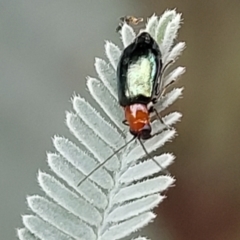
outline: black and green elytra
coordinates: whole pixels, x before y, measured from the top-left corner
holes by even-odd
[[[124,49],[120,58],[117,68],[117,78],[118,96],[119,104],[123,107],[131,105],[135,103],[146,104],[150,103],[157,92],[159,85],[159,79],[162,67],[161,54],[158,44],[156,42],[148,32],[142,32],[137,36],[131,44]]]

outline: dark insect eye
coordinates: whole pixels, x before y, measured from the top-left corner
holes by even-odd
[[[150,125],[148,124],[146,124],[141,131],[141,138],[143,139],[147,139],[151,138],[151,130],[152,130]]]

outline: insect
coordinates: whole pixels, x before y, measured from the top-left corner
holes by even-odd
[[[119,61],[117,69],[117,79],[118,97],[119,105],[124,109],[125,118],[122,123],[129,126],[129,130],[133,137],[133,138],[117,150],[110,156],[102,162],[79,182],[78,186],[83,182],[98,169],[102,166],[117,153],[127,146],[131,142],[136,139],[139,141],[146,155],[152,159],[161,169],[162,172],[168,173],[155,159],[150,156],[141,140],[146,140],[152,137],[151,132],[151,121],[150,114],[154,112],[159,120],[166,126],[154,106],[154,105],[162,93],[162,86],[161,76],[166,67],[163,68],[159,46],[149,33],[145,32],[141,32],[134,40],[131,44],[124,49]]]
[[[125,48],[120,59],[117,70],[118,97],[119,103],[124,109],[125,117],[124,124],[129,125],[129,130],[132,135],[142,139],[147,139],[151,137],[150,113],[154,108],[149,106],[156,102],[159,96],[160,90],[160,77],[162,66],[161,53],[157,44],[148,32],[142,32],[136,38],[132,44]]]
[[[143,21],[143,18],[139,18],[132,16],[125,16],[120,18],[120,22],[117,28],[116,27],[116,32],[119,32],[122,28],[123,24],[126,23],[129,25],[136,25]]]

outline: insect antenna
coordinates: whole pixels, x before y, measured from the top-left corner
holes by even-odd
[[[82,179],[77,185],[78,188],[85,180],[86,180],[96,171],[109,161],[113,156],[119,152],[124,148],[130,143],[137,138],[136,137],[135,135],[133,138],[132,138],[126,143],[118,149],[115,151],[106,159],[102,162],[95,168]]]
[[[143,149],[147,157],[151,159],[161,170],[161,172],[167,175],[168,175],[170,174],[168,170],[164,168],[152,157],[151,157],[143,143],[139,137],[138,139],[139,141],[141,146],[142,146]]]

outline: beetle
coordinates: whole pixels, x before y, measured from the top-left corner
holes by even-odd
[[[164,169],[155,159],[150,156],[141,139],[146,140],[152,137],[151,132],[151,123],[150,114],[155,111],[157,118],[166,126],[154,106],[162,92],[162,85],[161,77],[167,65],[163,68],[161,56],[161,52],[157,43],[148,32],[140,32],[140,33],[129,46],[124,49],[121,55],[117,68],[117,78],[118,100],[120,106],[124,109],[125,118],[122,123],[129,126],[129,130],[133,137],[132,139],[118,149],[82,179],[78,184],[78,186],[116,154],[126,147],[131,142],[137,138],[147,156],[151,158],[161,169],[161,171],[168,174],[168,171]]]
[[[118,102],[124,109],[125,117],[124,124],[129,125],[129,131],[134,136],[143,139],[149,139],[151,136],[151,132],[150,113],[154,110],[153,105],[157,100],[160,94],[161,82],[160,74],[161,76],[162,66],[161,53],[158,45],[148,32],[141,32],[130,45],[125,48],[120,58],[117,69]]]

